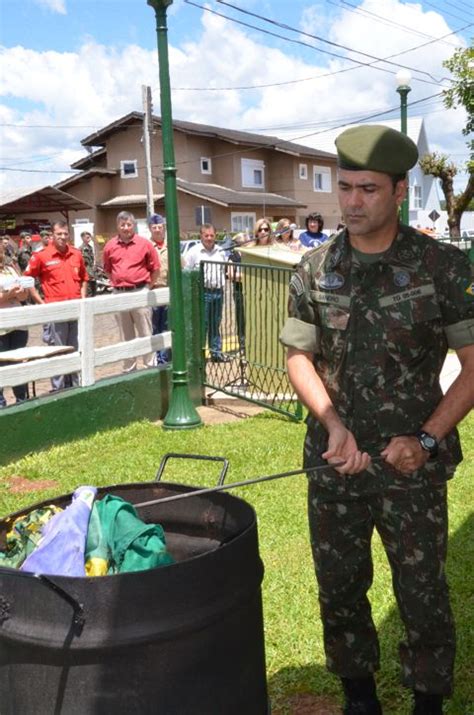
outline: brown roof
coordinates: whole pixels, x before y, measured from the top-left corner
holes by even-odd
[[[93,168],[79,173],[65,179],[57,183],[55,187],[60,189],[69,187],[81,181],[89,178],[95,175],[110,176],[114,176],[117,174],[117,170],[108,169],[102,168]]]
[[[262,192],[238,191],[227,187],[214,184],[191,182],[177,178],[177,191],[226,207],[244,206],[249,207],[260,207],[264,206],[275,208],[289,208],[306,207],[306,205],[291,198],[272,193]],[[140,206],[146,204],[146,194],[133,194],[116,196],[100,204],[100,208],[117,208],[123,206]],[[165,194],[154,194],[154,201],[158,202],[163,201]]]
[[[91,152],[86,156],[83,157],[75,162],[71,164],[71,168],[76,169],[86,169],[93,166],[98,159],[106,156],[106,151],[105,147],[103,147]]]
[[[122,195],[116,196],[101,203],[98,207],[105,208],[116,208],[124,206],[140,206],[147,203],[147,198],[145,194],[132,194],[128,195]],[[164,194],[154,194],[153,198],[156,203],[164,200]]]
[[[92,205],[52,186],[46,186],[33,190],[30,189],[26,194],[24,189],[12,194],[6,195],[0,198],[0,210],[1,214],[10,213],[18,214],[35,212],[81,210],[93,208]]]
[[[243,206],[255,206],[260,207],[263,205],[274,207],[306,207],[306,204],[297,201],[291,198],[273,193],[258,191],[241,191],[215,184],[192,182],[177,178],[177,190],[201,198],[206,199],[212,202],[226,207]]]
[[[295,143],[283,140],[273,136],[217,127],[210,125],[196,123],[179,120],[173,120],[174,129],[188,134],[224,140],[234,144],[258,148],[265,147],[298,156],[302,156],[334,159],[336,154],[311,148]],[[81,143],[85,146],[104,146],[108,137],[115,132],[123,131],[128,127],[143,122],[143,112],[131,112],[126,115],[84,138]],[[161,117],[153,116],[153,123],[161,127]]]

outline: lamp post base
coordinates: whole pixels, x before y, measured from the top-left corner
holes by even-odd
[[[174,385],[172,392],[169,407],[163,422],[163,429],[191,429],[201,427],[203,423],[196,409],[190,399],[187,387],[187,385]]]

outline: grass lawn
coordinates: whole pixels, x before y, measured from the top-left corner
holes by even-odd
[[[5,516],[23,506],[70,491],[79,484],[110,485],[116,483],[152,480],[162,456],[168,452],[193,453],[224,456],[230,460],[228,482],[299,468],[305,428],[269,412],[237,423],[217,425],[184,432],[164,431],[149,423],[140,423],[107,432],[19,460],[0,469],[0,516]],[[325,670],[315,584],[307,533],[305,476],[301,475],[236,490],[237,494],[252,503],[258,514],[260,550],[266,568],[263,589],[265,617],[267,670],[274,715],[294,715],[298,693],[320,695],[337,705],[340,700],[338,681]],[[474,656],[472,618],[474,602],[473,553],[474,522],[472,511],[474,489],[471,475],[474,458],[474,418],[472,414],[461,426],[465,459],[450,487],[450,540],[449,575],[458,635],[455,694],[445,710],[452,715],[474,714]],[[399,684],[397,648],[402,632],[392,593],[389,569],[377,536],[374,540],[375,579],[371,591],[372,606],[381,641],[382,669],[378,676],[379,690],[386,715],[408,715],[409,696]],[[211,486],[217,479],[217,465],[175,460],[165,469],[164,481]],[[44,488],[28,493],[13,490],[30,482]],[[306,715],[324,711],[306,709]]]

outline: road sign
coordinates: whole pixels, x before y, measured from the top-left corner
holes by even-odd
[[[428,216],[432,221],[434,223],[440,218],[440,214],[434,209],[433,209]]]

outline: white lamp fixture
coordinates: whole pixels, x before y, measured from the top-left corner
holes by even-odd
[[[397,72],[396,76],[397,88],[404,87],[409,87],[412,76],[409,70],[405,69],[401,69]]]

